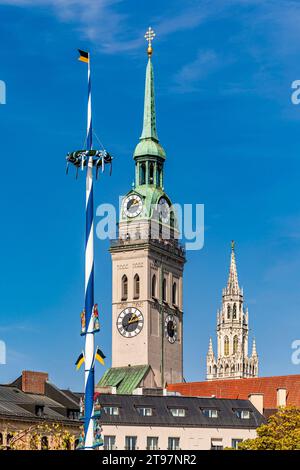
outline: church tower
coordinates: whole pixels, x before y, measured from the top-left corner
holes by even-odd
[[[145,37],[149,41],[148,54],[148,62],[146,72],[143,128],[139,143],[134,150],[135,180],[133,187],[122,199],[120,214],[118,239],[112,242],[110,250],[112,259],[112,367],[100,382],[100,386],[111,385],[114,379],[117,386],[118,378],[133,376],[140,378],[135,380],[139,387],[163,387],[167,384],[183,381],[183,330],[182,326],[183,314],[182,289],[183,271],[185,260],[185,253],[178,240],[179,235],[176,214],[172,207],[172,203],[164,188],[164,177],[166,154],[159,142],[157,133],[154,91],[154,78],[151,41],[155,35],[150,28]]]
[[[244,309],[244,299],[243,290],[239,286],[235,255],[235,246],[233,241],[232,243],[231,257],[229,275],[227,286],[223,289],[222,302],[222,307],[217,313],[217,357],[214,356],[212,340],[210,338],[207,359],[207,380],[226,379],[234,379],[254,377],[258,377],[258,358],[255,340],[253,340],[252,353],[250,357],[248,355],[248,345],[249,323],[248,309]]]

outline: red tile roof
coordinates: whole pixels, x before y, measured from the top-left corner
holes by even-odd
[[[277,407],[277,388],[286,388],[287,392],[287,406],[300,406],[300,375],[288,375],[286,376],[279,376],[229,380],[221,380],[201,382],[196,382],[172,384],[168,385],[168,391],[177,391],[183,395],[192,396],[199,396],[206,397],[214,395],[218,398],[243,399],[248,399],[248,396],[253,393],[260,393],[264,395],[264,409],[273,409]]]

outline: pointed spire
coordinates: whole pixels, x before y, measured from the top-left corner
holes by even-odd
[[[158,142],[158,139],[156,127],[156,118],[155,103],[154,80],[154,75],[152,62],[150,55],[149,57],[146,72],[145,89],[144,112],[143,129],[141,139],[152,139]]]
[[[256,341],[257,340],[253,339],[252,352],[252,357],[256,357],[257,355],[256,345]]]
[[[209,343],[208,354],[206,355],[213,357],[214,355],[213,351],[213,347],[212,338],[210,338]]]
[[[239,287],[237,270],[235,256],[235,243],[233,240],[231,243],[231,258],[229,275],[227,287],[227,290],[231,292],[232,293],[238,293],[240,289]]]
[[[134,153],[134,157],[145,156],[153,156],[165,159],[166,155],[164,150],[159,143],[156,126],[155,94],[154,85],[154,72],[151,58],[153,53],[152,42],[155,36],[153,29],[149,28],[145,36],[145,37],[148,42],[148,47],[147,51],[148,57],[148,62],[146,70],[145,89],[144,107],[143,128],[139,143],[136,148]]]

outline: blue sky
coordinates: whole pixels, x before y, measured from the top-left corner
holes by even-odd
[[[65,177],[65,156],[68,151],[81,147],[85,137],[86,79],[84,65],[77,62],[76,48],[89,49],[93,56],[94,126],[98,136],[115,157],[113,177],[106,175],[96,187],[96,203],[109,202],[117,204],[119,195],[130,189],[133,176],[132,154],[141,132],[145,66],[146,62],[144,33],[150,24],[156,31],[154,59],[159,138],[167,152],[165,188],[174,202],[205,204],[205,247],[199,252],[189,252],[185,273],[184,375],[187,380],[203,380],[209,335],[215,336],[216,313],[228,274],[231,238],[236,240],[238,269],[250,315],[251,336],[255,335],[260,359],[260,375],[300,374],[300,368],[291,362],[291,342],[299,338],[300,274],[300,107],[291,103],[291,82],[300,78],[300,3],[290,0],[159,1],[146,2],[114,0],[0,0],[1,25],[0,78],[7,84],[7,105],[0,105],[1,197],[0,263],[1,268],[0,337],[7,345],[7,365],[0,365],[0,382],[12,381],[23,369],[48,371],[52,381],[61,386],[82,390],[83,375],[74,371],[74,362],[82,348],[79,316],[83,303],[84,233],[84,178]],[[96,241],[96,295],[100,308],[102,330],[98,342],[109,358],[111,330],[111,265],[107,242]],[[104,369],[97,366],[97,378]]]

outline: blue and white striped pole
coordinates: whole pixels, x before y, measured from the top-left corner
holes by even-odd
[[[94,248],[93,225],[93,217],[94,213],[93,206],[93,157],[89,155],[87,164],[86,183],[86,236],[85,259],[85,308],[86,322],[85,351],[85,419],[84,423],[85,439],[85,449],[93,449],[93,421],[92,417],[94,413],[94,340],[93,314],[92,316],[94,301]],[[90,56],[89,53],[88,68],[88,101],[87,124],[87,150],[92,150],[92,114],[91,91],[91,79]]]

